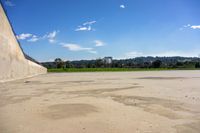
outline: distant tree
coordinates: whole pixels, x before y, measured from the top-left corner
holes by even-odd
[[[176,65],[177,66],[179,67],[184,65],[184,63],[182,62],[177,62]]]
[[[195,68],[200,68],[200,62],[198,62],[195,64]]]
[[[56,63],[56,67],[59,68],[64,68],[64,64],[65,64],[63,60],[59,58],[56,58],[54,62]]]
[[[97,59],[95,62],[95,67],[99,68],[97,67],[103,67],[104,65],[104,61],[103,63],[102,59]]]
[[[62,59],[58,58],[56,58],[54,62],[43,62],[42,65],[48,68],[60,68],[64,67],[69,68],[83,68],[88,67],[86,68],[105,67],[124,68],[151,68],[155,67],[156,68],[160,67],[171,68],[200,68],[200,58],[194,57],[138,57],[134,58],[128,59],[113,60],[111,64],[109,64],[109,67],[102,59],[92,60],[87,60],[69,61],[63,62]]]
[[[122,66],[121,62],[120,61],[116,61],[116,60],[112,62],[112,67],[115,68],[121,68]]]
[[[65,61],[65,68],[72,68],[73,66],[70,61]]]
[[[153,62],[152,65],[153,68],[160,68],[162,63],[162,61],[158,60],[157,60]]]
[[[143,67],[144,68],[149,68],[151,65],[151,63],[149,62],[144,62]]]
[[[63,60],[61,58],[57,58],[53,61],[56,62],[61,62]]]
[[[86,66],[88,68],[95,68],[95,64],[91,63],[93,62],[88,62]]]

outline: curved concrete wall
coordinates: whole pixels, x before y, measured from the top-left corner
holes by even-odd
[[[36,64],[36,63],[26,59],[19,45],[18,41],[17,41],[7,17],[0,3],[0,82],[18,79],[29,77],[40,74],[43,74],[47,72],[47,69],[40,65]]]

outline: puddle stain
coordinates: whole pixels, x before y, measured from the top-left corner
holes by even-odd
[[[174,127],[176,129],[177,133],[199,133],[200,131],[200,121],[196,122],[194,122],[186,124],[178,125]]]
[[[131,86],[129,87],[116,88],[102,89],[92,89],[88,90],[74,91],[70,91],[67,93],[74,94],[81,94],[92,95],[96,95],[106,93],[113,92],[117,91],[126,90],[137,88],[141,88],[143,86]]]
[[[141,77],[136,79],[144,79],[157,80],[170,80],[183,79],[189,79],[186,77]]]
[[[47,110],[49,110],[41,115],[45,116],[47,118],[55,120],[68,118],[77,117],[85,116],[92,113],[98,112],[98,109],[94,106],[89,104],[75,103],[73,104],[57,104],[49,106]]]
[[[179,101],[169,100],[163,99],[151,97],[132,96],[112,96],[112,98],[113,100],[123,104],[127,106],[132,106],[141,108],[145,111],[150,113],[154,113],[159,115],[162,116],[166,117],[170,119],[181,119],[182,117],[175,112],[178,111],[191,112],[190,110],[185,108],[183,104],[184,103],[177,102]]]

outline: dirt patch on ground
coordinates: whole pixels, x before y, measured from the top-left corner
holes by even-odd
[[[177,131],[177,133],[199,133],[200,131],[200,121],[196,122],[194,122],[187,124],[179,125],[175,126],[175,127]]]
[[[182,105],[184,104],[177,101],[164,99],[151,97],[132,96],[112,96],[113,100],[128,106],[132,106],[142,108],[144,111],[160,115],[164,117],[166,117],[170,119],[180,119],[182,118],[180,114],[179,116],[177,112],[180,111],[190,112],[190,110],[185,108],[186,107]]]
[[[129,87],[115,88],[101,89],[93,89],[89,90],[77,91],[71,91],[68,93],[75,94],[81,94],[92,95],[90,94],[95,95],[96,95],[108,92],[112,92],[116,91],[127,90],[136,88],[140,88],[143,86],[131,86]]]
[[[42,115],[44,116],[51,119],[62,119],[76,117],[85,116],[91,113],[97,112],[98,111],[96,107],[92,105],[88,104],[85,104],[78,103],[74,104],[58,104],[49,106],[47,110],[48,110],[47,112]]]
[[[136,78],[139,79],[145,79],[158,80],[170,80],[183,79],[188,79],[185,77],[142,77],[140,78]]]

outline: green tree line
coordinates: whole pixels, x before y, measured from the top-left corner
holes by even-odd
[[[194,57],[196,58],[184,57],[139,57],[131,59],[112,60],[112,62],[108,64],[102,59],[90,60],[70,61],[64,61],[60,58],[57,58],[53,61],[55,62],[43,62],[42,65],[49,69],[54,68],[200,68],[200,58]]]

